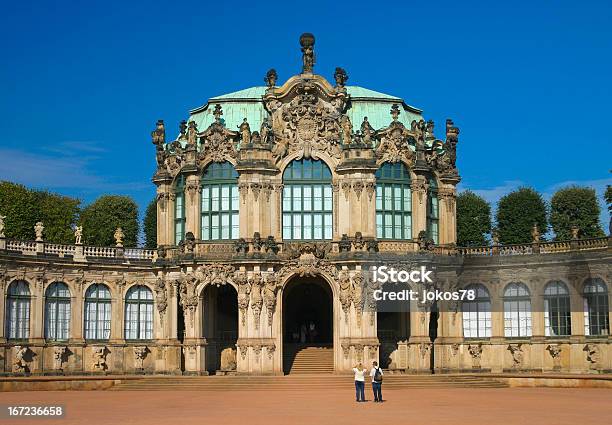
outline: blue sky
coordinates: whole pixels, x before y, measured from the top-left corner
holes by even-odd
[[[437,123],[438,137],[442,137],[444,119],[450,116],[461,129],[458,159],[463,189],[471,188],[493,202],[518,186],[531,185],[549,197],[555,189],[571,183],[594,186],[601,196],[606,184],[611,184],[612,132],[610,127],[612,88],[612,2],[606,1],[491,2],[298,2],[157,2],[3,1],[0,19],[0,38],[3,42],[0,67],[0,178],[80,197],[87,203],[103,193],[131,194],[143,208],[155,192],[150,179],[155,167],[154,148],[149,137],[157,119],[164,119],[171,135],[190,109],[217,95],[264,83],[263,76],[271,66],[277,69],[281,81],[300,71],[299,34],[307,31],[316,34],[317,72],[331,79],[335,66],[341,66],[349,72],[349,83],[400,96]]]

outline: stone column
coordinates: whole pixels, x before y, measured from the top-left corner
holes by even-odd
[[[174,201],[175,196],[173,192],[171,192],[171,185],[169,180],[165,181],[155,182],[157,186],[157,245],[172,245],[174,242],[174,234],[172,228]]]
[[[0,275],[0,344],[6,342],[6,337],[5,333],[6,329],[5,323],[6,309],[6,290],[9,284],[8,280],[6,276]],[[0,371],[4,370],[0,365]]]
[[[457,234],[456,223],[456,192],[454,186],[447,185],[439,190],[438,194],[439,198],[439,217],[440,227],[439,244],[447,244],[456,243]]]
[[[43,278],[39,277],[34,280],[32,285],[30,285],[31,294],[30,317],[30,329],[29,338],[34,342],[44,342],[44,336],[44,282]]]
[[[200,176],[197,174],[192,174],[187,176],[185,186],[185,196],[184,196],[186,225],[185,226],[185,233],[192,232],[197,240],[201,238],[201,193]]]
[[[241,175],[238,180],[239,198],[239,237],[244,238],[248,238],[253,236],[251,221],[252,221],[251,214],[251,209],[252,207],[249,198],[249,183],[246,176]]]
[[[420,232],[426,230],[427,191],[427,184],[426,177],[418,174],[411,183],[412,203],[412,238],[416,240]]]

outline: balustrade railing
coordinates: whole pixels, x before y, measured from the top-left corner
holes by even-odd
[[[0,238],[0,252],[18,253],[22,255],[35,255],[39,254],[56,255],[60,257],[72,257],[77,261],[85,261],[89,258],[114,258],[128,260],[156,261],[159,254],[157,250],[138,248],[105,247],[50,243],[41,241],[28,241]],[[475,256],[481,257],[494,256],[516,256],[536,254],[553,254],[567,252],[600,250],[608,249],[611,245],[609,237],[579,239],[564,241],[536,242],[528,244],[521,244],[463,247],[458,247],[451,245],[436,245],[428,251],[435,255],[455,255],[468,257]],[[186,247],[165,247],[161,258],[167,260],[180,259],[187,255],[202,258],[225,258],[245,253],[237,249],[236,242],[217,241],[213,242],[197,241],[190,250]],[[378,240],[378,253],[407,253],[420,251],[417,241]],[[273,251],[281,255],[294,249],[296,244],[316,244],[312,242],[277,242],[274,250],[267,250],[262,245],[258,251],[249,239],[246,243],[248,254],[258,253],[264,255],[272,255]],[[339,241],[328,241],[326,245],[317,245],[317,249],[324,249],[332,255],[341,251]],[[366,244],[360,241],[356,247],[354,240],[350,252],[367,252]]]

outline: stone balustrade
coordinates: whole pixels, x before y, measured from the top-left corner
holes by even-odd
[[[608,237],[522,244],[464,247],[456,247],[452,245],[438,245],[429,250],[419,250],[419,242],[411,240],[378,240],[378,253],[403,254],[417,252],[446,256],[484,257],[491,256],[516,256],[538,254],[553,254],[576,251],[584,251],[608,249],[612,240]],[[158,250],[149,249],[89,246],[18,240],[0,238],[0,252],[34,256],[40,254],[55,256],[62,258],[71,257],[76,261],[87,261],[91,259],[118,259],[148,261],[155,262],[158,258]],[[221,259],[242,255],[237,251],[236,242],[220,242],[197,241],[191,250],[172,246],[164,248],[163,260],[179,260],[187,255],[197,258]],[[276,255],[262,246],[257,250],[252,239],[244,241],[249,255],[258,254],[270,256]],[[277,242],[277,255],[285,256],[291,249],[291,245],[299,242]],[[322,244],[327,244],[326,251],[333,255],[341,252],[339,241],[329,241]],[[351,252],[367,252],[366,244],[356,245],[352,240]]]

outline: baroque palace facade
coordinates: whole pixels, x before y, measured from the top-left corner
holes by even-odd
[[[492,246],[469,248],[456,247],[455,196],[459,176],[455,161],[459,129],[447,119],[444,140],[436,139],[433,122],[423,120],[422,111],[405,103],[402,99],[348,84],[347,72],[337,67],[333,84],[314,72],[314,36],[305,33],[300,39],[303,71],[279,85],[274,69],[266,73],[266,85],[212,98],[180,124],[177,140],[167,140],[163,120],[152,133],[158,167],[152,179],[157,188],[158,249],[123,248],[119,229],[116,247],[83,246],[78,235],[75,245],[59,245],[44,241],[44,222],[35,226],[36,241],[7,240],[0,229],[0,372],[4,374],[203,374],[210,373],[281,374],[290,370],[297,353],[309,345],[330,352],[331,371],[349,371],[356,362],[378,360],[389,371],[413,373],[472,371],[522,371],[603,372],[612,370],[612,348],[609,334],[611,239],[579,239],[579,228],[571,241],[543,242],[534,228],[532,244],[505,246],[493,241]],[[477,299],[431,305],[414,301],[398,311],[380,311],[370,295],[378,286],[367,278],[370,268],[382,264],[405,270],[423,266],[434,271],[434,287],[448,290],[473,289]],[[411,289],[422,290],[422,284],[410,284]]]

